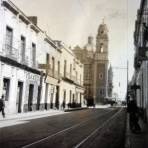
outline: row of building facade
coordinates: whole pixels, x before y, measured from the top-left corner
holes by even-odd
[[[135,48],[134,65],[135,71],[132,80],[129,85],[129,91],[132,95],[134,99],[136,99],[137,104],[138,106],[141,110],[143,114],[144,119],[147,120],[148,118],[148,12],[148,0],[141,0],[140,8],[138,9],[137,14],[137,19],[135,23],[134,42]]]
[[[0,56],[0,98],[3,94],[5,98],[5,110],[7,114],[18,113],[30,111],[35,110],[42,110],[46,109],[53,108],[59,109],[69,107],[79,107],[85,105],[84,94],[83,80],[84,68],[83,64],[77,59],[73,51],[62,42],[61,41],[53,40],[43,31],[37,26],[37,17],[29,17],[27,16],[9,0],[1,0],[0,3]]]

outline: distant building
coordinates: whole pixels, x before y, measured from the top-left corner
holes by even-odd
[[[89,36],[88,39],[88,43],[83,47],[85,48],[79,48],[81,47],[77,46],[73,50],[77,57],[84,65],[84,75],[85,99],[87,100],[88,104],[99,104],[104,102],[104,98],[108,96],[108,90],[109,92],[109,96],[113,95],[112,94],[112,71],[110,68],[109,73],[108,71],[108,40],[109,42],[108,35],[108,30],[107,26],[104,22],[99,26],[96,40],[96,48],[95,45],[93,42],[93,37]],[[111,75],[109,78],[109,82],[108,79],[108,73]]]

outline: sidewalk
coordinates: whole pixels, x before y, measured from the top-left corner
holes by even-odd
[[[125,148],[148,148],[148,124],[145,124],[141,119],[139,122],[141,128],[141,132],[139,134],[135,134],[130,131],[129,122],[129,115],[127,112],[127,119],[126,128],[126,132],[125,137],[126,135],[125,140]]]
[[[0,115],[0,122],[8,121],[13,120],[22,120],[26,119],[24,120],[29,119],[33,119],[40,118],[48,116],[58,115],[60,114],[64,114],[64,111],[59,110],[55,110],[51,109],[50,110],[46,111],[48,110],[39,111],[35,111],[23,113],[12,114],[8,114],[7,116],[7,113],[5,118],[2,117],[2,115]]]

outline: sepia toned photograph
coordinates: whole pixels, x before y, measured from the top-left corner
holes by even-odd
[[[148,148],[148,0],[0,0],[0,148]]]

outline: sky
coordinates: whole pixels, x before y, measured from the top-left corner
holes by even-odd
[[[109,57],[110,63],[113,67],[114,77],[114,92],[118,93],[120,98],[124,99],[126,91],[127,79],[127,59],[129,62],[129,81],[131,78],[134,70],[133,67],[134,52],[133,37],[134,28],[137,12],[137,10],[140,6],[140,0],[11,0],[14,4],[20,8],[26,15],[31,16],[38,16],[38,25],[41,29],[46,31],[49,36],[53,39],[57,40],[61,40],[69,46],[73,47],[77,45],[83,47],[87,42],[87,37],[91,35],[94,37],[94,44],[95,42],[98,28],[104,18],[109,30]]]

